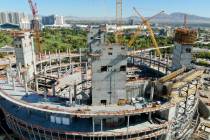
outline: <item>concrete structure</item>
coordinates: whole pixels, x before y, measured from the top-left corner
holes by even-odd
[[[80,48],[79,54],[72,54],[68,49],[65,54],[57,50],[55,54],[47,53],[40,57],[38,62],[34,62],[32,58],[33,54],[33,42],[30,33],[22,33],[16,36],[15,40],[17,61],[19,65],[15,70],[11,68],[14,71],[18,70],[16,75],[11,75],[9,71],[6,71],[7,74],[0,79],[0,107],[4,113],[6,122],[11,130],[21,139],[32,140],[64,139],[69,140],[100,140],[119,140],[150,139],[169,140],[188,139],[198,122],[197,105],[198,107],[199,81],[200,77],[203,73],[203,70],[188,69],[190,71],[181,70],[178,75],[173,76],[178,72],[171,72],[169,68],[166,73],[168,63],[162,61],[145,51],[139,54],[132,55],[128,53],[125,46],[117,44],[106,44],[105,39],[106,35],[102,29],[92,29],[88,37],[89,52],[83,53]],[[37,70],[37,75],[27,82],[27,77],[22,77],[26,70],[21,67],[31,66],[32,61]],[[127,61],[127,57],[133,57],[133,62]],[[138,75],[135,79],[129,79],[128,75],[131,77]],[[82,55],[88,54],[88,61]],[[29,59],[25,60],[26,55]]]
[[[197,33],[195,31],[187,29],[177,29],[175,35],[175,47],[173,51],[173,56],[172,67],[175,71],[183,66],[188,67],[190,67],[192,59],[192,49],[193,45],[195,42],[197,37]]]
[[[93,47],[94,52],[100,52],[100,54],[99,58],[93,59],[92,62],[93,67],[92,68],[93,75],[92,76],[92,105],[109,104],[117,104],[119,100],[126,100],[126,86],[125,86],[127,78],[126,77],[127,58],[125,55],[127,51],[126,46],[114,45],[109,46],[105,45],[101,45],[99,46]]]
[[[175,71],[176,70],[182,67],[183,66],[189,66],[191,65],[192,57],[192,53],[191,55],[192,47],[194,46],[190,45],[184,45],[177,43],[175,43],[175,46],[173,52],[173,63],[172,67]]]
[[[19,33],[15,36],[14,41],[13,43],[15,47],[16,59],[16,63],[19,67],[20,64],[19,71],[21,71],[21,68],[25,69],[25,70],[28,80],[32,78],[33,77],[36,70],[35,65],[35,53],[33,41],[33,38],[30,32],[27,32],[23,33]]]

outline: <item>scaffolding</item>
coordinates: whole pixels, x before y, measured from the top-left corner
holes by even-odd
[[[187,29],[178,28],[175,33],[175,42],[185,45],[190,45],[194,44],[197,38],[197,32],[195,30],[191,30]]]

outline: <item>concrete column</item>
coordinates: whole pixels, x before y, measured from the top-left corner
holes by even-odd
[[[17,72],[19,81],[21,82],[21,78],[20,71],[21,71],[18,67],[17,69]]]
[[[52,88],[53,96],[55,96],[55,91],[56,93],[55,88],[55,83],[53,83]]]
[[[95,121],[93,116],[92,121],[92,129],[94,133],[95,131]]]
[[[69,85],[69,100],[71,106],[73,102],[72,100],[71,87]]]
[[[65,73],[68,71],[67,67],[65,67]]]
[[[150,101],[153,101],[154,93],[154,84],[153,82],[151,86],[150,97]]]
[[[87,73],[88,75],[88,62],[86,62],[85,65],[85,71],[86,77],[85,77],[87,81],[87,75],[88,77]]]
[[[101,125],[101,131],[103,131],[103,121],[102,117],[100,121]]]
[[[158,59],[157,58],[156,55],[157,57],[156,52],[157,51],[154,51],[154,60]]]
[[[40,64],[40,69],[41,73],[43,69],[43,64],[41,62]]]
[[[72,63],[71,65],[72,61],[71,56],[71,52],[69,52],[69,68],[71,71],[72,73],[72,69],[71,67]]]
[[[38,83],[38,79],[36,75],[35,76],[35,89],[38,93],[39,92]]]
[[[51,69],[52,64],[52,60],[50,51],[48,52],[49,56],[49,61],[50,65],[49,63]],[[50,73],[51,73],[52,76],[52,68]]]
[[[20,79],[20,83],[23,83],[23,79],[21,73],[21,71],[22,67],[20,62],[18,65],[18,68],[20,72],[20,77],[19,81]]]
[[[44,74],[46,74],[47,73],[46,66],[44,66]]]
[[[59,49],[59,68],[61,72],[61,54]]]
[[[80,47],[79,51],[80,55],[79,53],[80,57],[80,65],[81,67],[82,59],[82,51]]]
[[[34,48],[31,49],[32,53],[32,58],[33,70],[34,70],[33,72],[34,76],[37,72],[36,61],[37,60],[36,55],[34,51]]]
[[[13,89],[16,90],[15,79],[16,78],[12,77]]]
[[[128,140],[129,130],[130,120],[130,116],[127,116],[127,138]]]
[[[160,60],[159,58],[158,65],[158,73],[160,70]]]
[[[46,60],[47,57],[47,52],[45,50],[44,54]]]
[[[69,57],[69,50],[67,48],[66,52]]]
[[[150,62],[149,66],[151,67],[151,63],[152,59],[151,61],[152,57],[152,51],[150,51]]]
[[[7,80],[7,84],[10,84],[10,79],[9,70],[7,68],[6,72]]]
[[[60,77],[60,71],[58,67],[57,71],[57,75],[59,79]]]
[[[27,78],[27,71],[24,75],[24,82],[26,95],[28,95],[28,89],[27,80],[28,76]]]
[[[149,122],[152,123],[153,123],[152,120],[152,112],[149,112]]]
[[[74,85],[74,97],[76,101],[77,88],[77,86],[75,82]]]
[[[11,70],[12,67],[12,63],[10,58],[9,60],[9,67]]]
[[[46,90],[44,94],[44,100],[47,101],[48,89],[46,87]]]
[[[165,74],[169,73],[168,72],[167,65],[165,69]]]

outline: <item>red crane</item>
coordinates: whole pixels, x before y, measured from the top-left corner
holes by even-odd
[[[40,40],[41,42],[40,35],[40,26],[38,16],[38,11],[36,3],[32,3],[34,2],[32,0],[28,0],[28,2],[30,6],[32,12],[33,18],[32,25],[32,29],[34,33],[35,37],[36,51],[37,53],[41,53],[42,52],[41,45]]]
[[[28,2],[32,11],[32,14],[34,19],[37,18],[38,12],[36,3],[32,3],[34,2],[32,0],[28,0]]]

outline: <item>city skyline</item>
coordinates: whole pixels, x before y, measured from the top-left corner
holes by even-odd
[[[64,0],[57,1],[43,0],[34,0],[37,4],[40,15],[50,15],[54,14],[66,16],[87,17],[115,17],[115,0],[68,0],[70,1]],[[208,12],[209,8],[210,1],[204,0],[196,1],[198,0],[170,0],[170,3],[168,3],[168,0],[157,0],[158,4],[154,4],[153,0],[142,1],[136,0],[123,0],[123,16],[126,17],[134,15],[132,9],[134,5],[142,14],[146,16],[150,16],[164,9],[167,14],[176,12],[180,12],[190,14],[206,17],[210,17],[210,13]],[[27,0],[9,0],[5,1],[1,0],[1,11],[23,12],[27,14],[31,14],[30,8],[28,4]],[[17,4],[11,4],[15,2]]]

